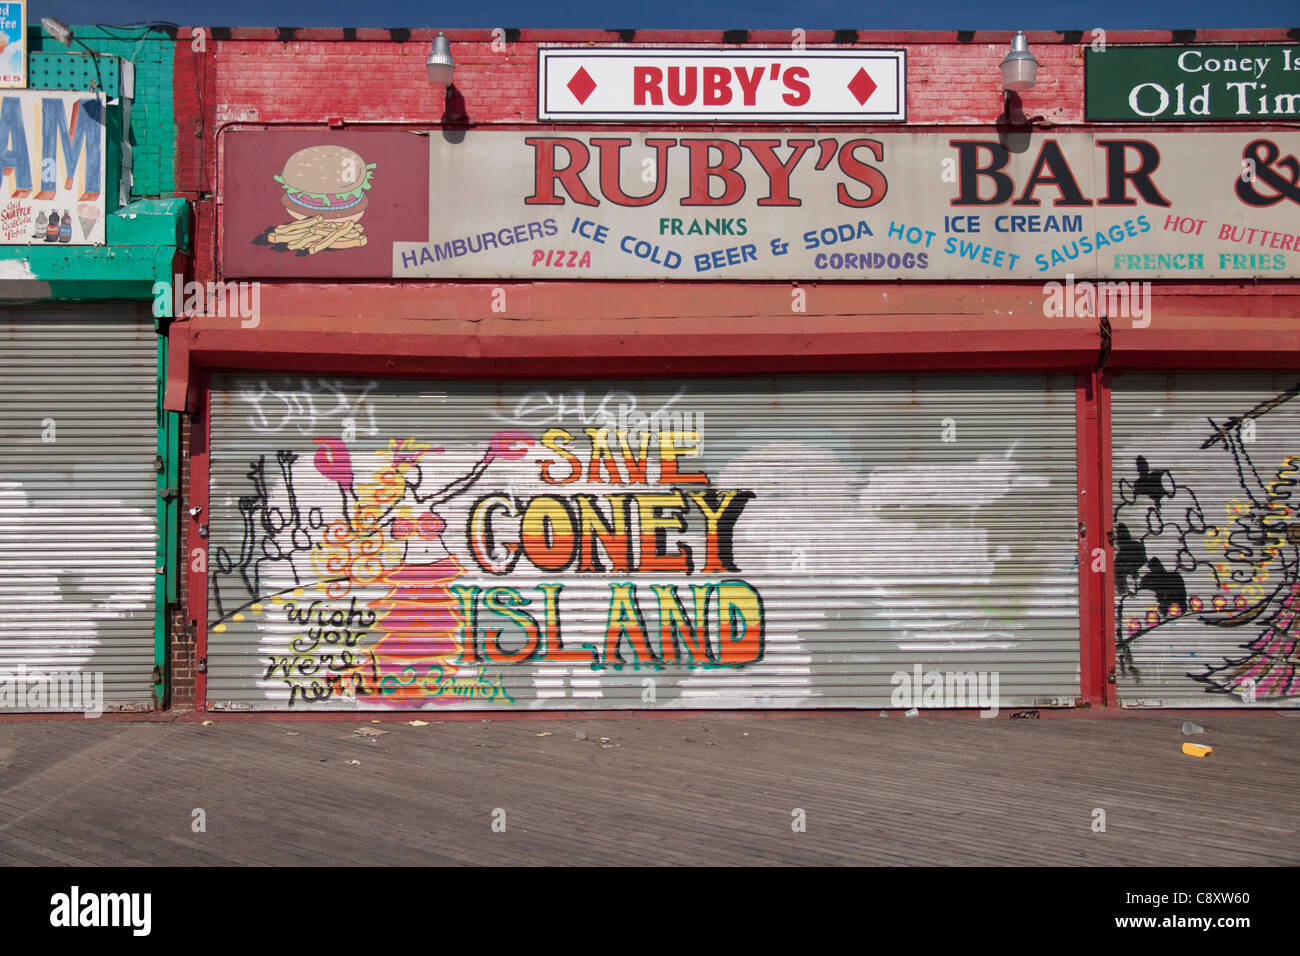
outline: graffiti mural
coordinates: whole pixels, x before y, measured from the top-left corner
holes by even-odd
[[[251,611],[283,614],[285,621],[306,630],[292,641],[289,656],[272,656],[264,676],[283,680],[291,699],[321,700],[341,692],[397,702],[421,695],[428,680],[438,693],[493,696],[501,690],[485,681],[481,668],[468,680],[443,681],[464,649],[457,641],[463,621],[454,615],[450,586],[464,570],[439,542],[446,526],[436,507],[472,487],[496,457],[515,457],[532,440],[522,434],[500,433],[470,471],[442,488],[427,488],[419,464],[421,457],[443,451],[405,438],[373,453],[380,460],[373,473],[356,475],[347,445],[337,438],[317,438],[311,467],[338,490],[338,510],[300,506],[294,478],[299,456],[290,451],[277,451],[276,462],[287,510],[271,504],[265,455],[252,462],[247,476],[254,493],[238,499],[244,534],[237,553],[216,548],[212,570],[212,590],[222,630],[231,600],[243,600],[234,617]],[[266,594],[264,580],[292,576],[294,588]],[[357,594],[376,586],[387,590],[359,606]]]
[[[1300,607],[1300,509],[1300,454],[1281,453],[1289,445],[1296,450],[1297,385],[1251,405],[1199,417],[1199,434],[1179,428],[1180,449],[1136,455],[1125,470],[1117,445],[1114,533],[1117,651],[1120,674],[1135,686],[1149,681],[1148,666],[1164,670],[1156,682],[1168,687],[1170,660],[1183,660],[1182,679],[1208,694],[1231,695],[1244,703],[1279,703],[1300,696],[1300,625],[1295,620]]]
[[[845,399],[899,403],[889,421],[913,420],[922,454],[907,464],[892,460],[897,425],[870,434],[848,414],[826,426],[824,384],[756,399],[704,383],[606,388],[461,385],[456,393],[411,382],[233,377],[214,388],[209,609],[209,696],[229,707],[838,706],[884,694],[896,667],[1022,647],[1061,662],[1050,692],[1064,697],[1077,687],[1077,570],[1073,526],[1072,402],[1063,399],[1041,415],[1060,428],[1026,440],[998,411],[972,413],[970,445],[954,450],[941,439],[939,408],[969,405],[969,396],[844,392]],[[1022,541],[1013,530],[1015,515],[1067,514],[1043,535]],[[1049,583],[1036,599],[1001,586],[1002,577]],[[1019,401],[1042,403],[1042,393],[1026,387]],[[973,600],[953,601],[953,587],[965,585]]]
[[[447,451],[411,437],[390,440],[363,465],[339,436],[314,437],[315,451],[309,462],[290,448],[258,456],[246,470],[249,493],[237,498],[243,533],[238,548],[215,547],[210,575],[216,634],[251,614],[280,618],[296,631],[286,655],[272,654],[263,676],[284,683],[290,703],[320,701],[339,695],[397,704],[427,699],[511,700],[494,665],[566,661],[593,669],[676,664],[735,667],[760,659],[763,648],[763,605],[757,590],[739,578],[731,538],[753,492],[712,488],[707,474],[683,470],[678,460],[698,453],[696,433],[644,427],[636,436],[604,426],[573,432],[561,427],[496,431],[473,466],[444,483],[426,473],[429,460]],[[567,571],[634,578],[608,584],[607,625],[599,642],[565,643],[565,583],[557,581],[516,588],[513,571],[522,564],[532,577]],[[443,540],[452,532],[440,508],[461,497],[472,502],[461,532],[480,583],[466,583],[467,569]],[[321,503],[305,504],[299,488],[309,470],[317,491],[322,479],[334,489]],[[504,488],[492,488],[493,465],[510,461],[530,466],[510,472]],[[704,584],[654,583],[655,574],[713,577]],[[702,531],[694,540],[668,544],[668,532],[686,532],[693,524]],[[525,636],[521,645],[507,643],[506,623]]]

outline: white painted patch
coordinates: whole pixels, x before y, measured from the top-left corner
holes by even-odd
[[[0,259],[0,280],[31,280],[37,278],[30,265],[30,260],[25,259]]]
[[[217,123],[232,122],[257,122],[259,115],[256,107],[233,104],[219,104],[217,108]]]

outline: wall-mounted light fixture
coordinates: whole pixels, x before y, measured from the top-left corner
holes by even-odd
[[[55,39],[62,44],[66,46],[70,45],[74,37],[73,32],[68,26],[58,19],[51,17],[43,17],[41,20],[42,27]]]
[[[1012,39],[1010,49],[1000,65],[1003,88],[1008,92],[1022,92],[1033,88],[1035,84],[1038,62],[1029,49],[1024,31],[1017,31]]]
[[[1027,39],[1023,31],[1017,31],[1012,39],[1009,51],[1000,64],[1000,69],[1004,95],[1004,108],[1003,117],[1005,121],[1011,122],[1012,94],[1027,91],[1035,86],[1038,62],[1029,49]]]
[[[98,55],[81,40],[75,37],[73,30],[59,19],[52,17],[42,17],[41,22],[42,27],[56,40],[64,46],[70,46],[74,41],[84,49],[91,57],[96,73],[98,90],[102,91],[104,87],[99,69]]]
[[[432,50],[425,64],[428,81],[431,85],[445,87],[449,96],[455,68],[455,62],[451,54],[449,42],[445,35],[440,32],[434,40]]]

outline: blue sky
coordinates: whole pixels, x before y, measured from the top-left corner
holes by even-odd
[[[939,2],[869,3],[840,0],[652,0],[602,0],[598,2],[522,2],[518,0],[477,0],[467,3],[392,0],[140,0],[30,0],[29,19],[52,15],[70,24],[126,24],[154,20],[216,26],[340,26],[600,28],[786,29],[798,26],[807,29],[1079,29],[1300,27],[1300,4],[1295,0],[1237,0],[1227,3],[1198,0],[1100,0],[1087,4],[1049,0],[1037,3],[1005,0],[943,0]]]

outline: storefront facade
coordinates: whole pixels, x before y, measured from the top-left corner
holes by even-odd
[[[171,197],[175,133],[171,109],[172,36],[162,30],[81,28],[76,34],[96,55],[70,53],[38,28],[28,30],[25,87],[0,90],[4,177],[0,189],[0,570],[0,715],[19,713],[150,711],[166,705],[167,608],[178,598],[177,555],[180,471],[178,417],[161,409],[167,350],[155,304],[156,285],[185,270],[189,218],[185,202]]]
[[[1297,703],[1291,604],[1300,534],[1292,534],[1296,338],[1295,134],[1278,120],[1186,122],[1143,84],[1132,116],[1116,118],[1085,38],[1030,34],[1039,84],[1005,102],[997,72],[1007,35],[808,35],[802,49],[782,34],[452,33],[456,75],[446,96],[419,69],[431,43],[400,31],[202,31],[174,68],[196,78],[195,137],[177,156],[196,206],[195,300],[225,295],[219,315],[178,302],[169,331],[165,408],[187,419],[183,596],[175,631],[193,639],[195,706],[220,711],[890,708],[1280,707]],[[1209,58],[1224,44],[1285,45],[1283,36],[1209,34],[1176,45]],[[1155,34],[1109,39],[1160,53],[1176,47]],[[367,80],[318,92],[342,64]]]

